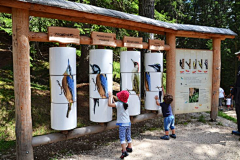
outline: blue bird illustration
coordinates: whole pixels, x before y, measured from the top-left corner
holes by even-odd
[[[147,65],[153,68],[156,72],[161,72],[161,64],[160,64],[156,63],[158,64]]]
[[[146,91],[150,91],[151,89],[151,82],[150,79],[151,81],[150,75],[149,71],[148,73],[147,71],[145,74],[145,85]]]
[[[101,73],[101,70],[99,66],[95,64],[91,65],[90,63],[91,69],[92,67],[93,74],[97,74]]]
[[[71,110],[71,107],[74,101],[75,94],[74,91],[74,81],[73,76],[71,72],[72,69],[71,68],[70,63],[68,58],[68,65],[65,72],[63,74],[62,85],[60,85],[60,83],[57,79],[57,82],[61,89],[61,91],[60,96],[62,93],[63,92],[68,102],[68,110],[66,116],[68,118],[70,110]]]
[[[91,80],[94,82],[95,86],[95,91],[97,86],[97,88],[98,92],[101,97],[104,98],[108,98],[108,84],[107,75],[105,74],[101,74],[101,70],[99,66],[95,64],[91,65],[90,63],[90,65],[94,74],[97,74],[96,81],[96,83],[94,79]]]

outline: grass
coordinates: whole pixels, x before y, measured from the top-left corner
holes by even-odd
[[[3,152],[9,149],[9,148],[13,148],[15,146],[16,142],[12,140],[13,141],[8,141],[0,140],[0,152]]]
[[[235,123],[237,123],[237,119],[227,115],[226,113],[219,111],[218,112],[218,116],[222,117],[223,118],[227,119],[234,122]]]
[[[199,122],[206,123],[206,121],[204,115],[201,115],[198,119]]]

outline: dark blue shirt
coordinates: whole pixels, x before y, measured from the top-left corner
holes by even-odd
[[[162,108],[163,117],[167,117],[174,114],[172,114],[172,109],[170,104],[166,104],[165,102],[161,103],[160,104],[160,105]]]

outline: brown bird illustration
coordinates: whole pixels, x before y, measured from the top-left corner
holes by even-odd
[[[68,104],[68,110],[66,116],[68,118],[70,110],[71,110],[71,107],[74,102],[73,98],[75,97],[74,88],[74,81],[73,76],[71,72],[71,67],[69,62],[69,58],[68,61],[68,65],[66,70],[63,75],[64,76],[62,80],[62,86],[58,80],[57,81],[57,82],[61,89],[61,91],[60,96],[62,93],[63,92],[66,98],[69,103]]]

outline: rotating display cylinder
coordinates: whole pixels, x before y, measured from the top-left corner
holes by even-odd
[[[141,71],[140,67],[141,65],[140,56],[140,52],[138,51],[122,51],[120,55],[120,62],[121,82],[121,90],[125,90],[129,91],[130,94],[128,102],[129,107],[128,108],[130,117],[131,116],[139,115],[140,113],[140,105],[141,99],[140,101],[141,93]]]
[[[53,47],[49,49],[50,72],[51,104],[51,128],[57,130],[69,130],[77,127],[77,106],[76,77],[76,49],[69,47]]]
[[[145,109],[150,110],[159,110],[159,106],[156,105],[155,97],[156,95],[160,98],[160,102],[162,102],[163,95],[162,94],[162,82],[163,64],[163,53],[145,53],[145,60],[144,62],[145,66],[144,81],[145,99]]]
[[[91,51],[90,49],[89,68],[89,82],[90,84],[89,89],[90,99],[89,97],[90,120],[94,122],[98,122],[102,123],[111,121],[112,119],[112,108],[108,106],[108,91],[112,92],[112,71],[113,55],[113,51],[108,49],[92,49]]]

